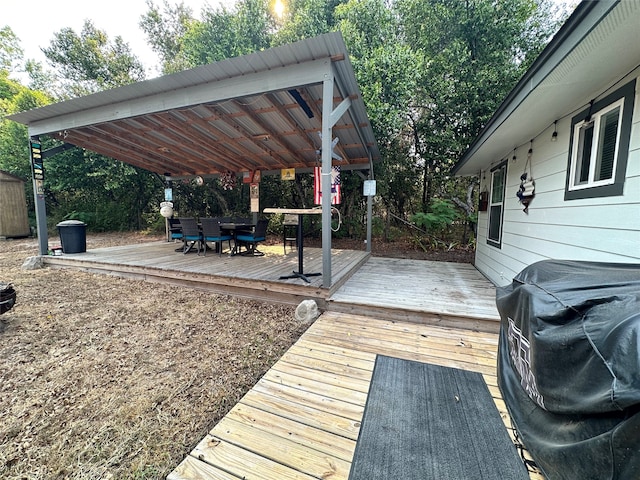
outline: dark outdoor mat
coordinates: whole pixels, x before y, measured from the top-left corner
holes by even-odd
[[[508,480],[529,479],[528,473],[509,436],[482,376],[478,373],[382,356],[377,356],[372,380],[349,478],[351,480],[466,480],[483,479]]]

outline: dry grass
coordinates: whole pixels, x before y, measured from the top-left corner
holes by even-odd
[[[0,317],[0,479],[160,479],[165,477],[215,424],[307,328],[294,319],[294,307],[268,304],[174,287],[67,270],[47,269],[24,271],[20,269],[24,259],[37,253],[35,240],[0,240],[0,281],[13,283],[18,295],[15,307]],[[149,237],[116,235],[96,237],[88,236],[88,248],[128,242],[149,241]]]

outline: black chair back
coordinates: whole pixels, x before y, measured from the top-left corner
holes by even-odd
[[[200,231],[198,225],[195,218],[179,218],[179,220],[182,231],[184,237],[198,237],[198,239],[200,235]]]
[[[197,245],[197,251],[199,255],[202,240],[199,228],[195,218],[179,218],[181,229],[182,229],[183,253],[189,252],[193,247]]]
[[[258,220],[253,235],[254,239],[260,239],[264,240],[266,237],[267,229],[269,221],[270,220],[263,219],[262,220]]]
[[[218,218],[202,218],[201,220],[202,230],[202,234],[205,239],[208,237],[215,238],[220,238],[221,234],[220,222]]]

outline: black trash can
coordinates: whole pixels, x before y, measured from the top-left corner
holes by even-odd
[[[67,220],[57,224],[59,234],[63,253],[81,253],[86,252],[86,225],[84,222],[76,220]]]

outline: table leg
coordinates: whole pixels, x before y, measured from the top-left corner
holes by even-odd
[[[306,277],[317,276],[323,275],[320,273],[309,273],[305,274],[303,268],[303,218],[301,214],[299,214],[297,229],[298,259],[298,271],[293,271],[291,275],[282,276],[278,279],[283,279],[300,278],[310,284],[310,280]]]

